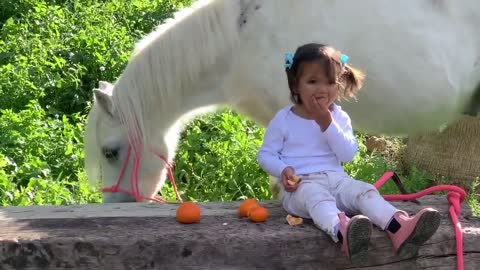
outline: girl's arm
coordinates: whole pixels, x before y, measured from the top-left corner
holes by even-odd
[[[266,130],[263,142],[258,152],[257,157],[260,166],[264,170],[269,174],[278,178],[281,178],[281,173],[287,166],[280,158],[280,153],[283,147],[284,134],[281,121],[280,121],[279,117],[274,117],[269,124]]]
[[[340,162],[348,162],[352,161],[356,154],[358,150],[358,142],[353,132],[353,129],[351,124],[351,120],[347,113],[343,111],[339,111],[334,117],[332,114],[332,121],[328,127],[324,132],[324,134],[332,150],[333,150]]]

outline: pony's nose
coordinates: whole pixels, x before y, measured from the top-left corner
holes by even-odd
[[[103,193],[102,199],[103,203],[117,203],[134,202],[136,201],[134,197],[129,194],[120,192],[116,193]]]

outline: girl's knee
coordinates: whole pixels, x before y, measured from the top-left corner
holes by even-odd
[[[350,188],[354,190],[356,194],[355,198],[372,198],[376,196],[380,196],[380,194],[373,184],[358,180],[354,180],[355,182],[351,186]]]
[[[339,206],[343,210],[349,213],[356,213],[358,210],[358,204],[364,201],[368,201],[381,196],[376,188],[373,185],[356,180],[349,185],[345,186],[345,188],[340,191],[337,196]]]
[[[365,188],[363,191],[358,194],[358,198],[361,199],[369,199],[374,198],[378,196],[380,196],[380,194],[377,189],[373,188]]]

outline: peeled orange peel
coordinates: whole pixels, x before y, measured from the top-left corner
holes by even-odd
[[[292,175],[287,181],[289,185],[294,185],[301,180],[300,179],[298,176],[294,175]]]
[[[289,213],[286,218],[287,221],[289,225],[294,226],[295,226],[299,225],[303,223],[303,219],[301,217],[297,217],[291,216]]]

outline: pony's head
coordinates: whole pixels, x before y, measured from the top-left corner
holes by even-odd
[[[143,147],[139,148],[133,147],[131,141],[128,136],[128,130],[122,123],[118,109],[114,103],[112,96],[114,91],[114,86],[107,82],[101,81],[98,88],[94,90],[94,102],[88,117],[87,126],[85,132],[85,167],[87,172],[88,178],[91,183],[100,182],[103,190],[103,203],[116,202],[131,202],[137,199],[133,196],[134,189],[138,188],[138,194],[146,198],[151,198],[156,194],[163,183],[160,179],[164,179],[162,172],[165,165],[162,160],[155,155],[152,151],[143,151]],[[138,187],[132,186],[131,177],[136,177],[143,180],[138,183]],[[139,164],[135,165],[135,158],[139,159]]]

